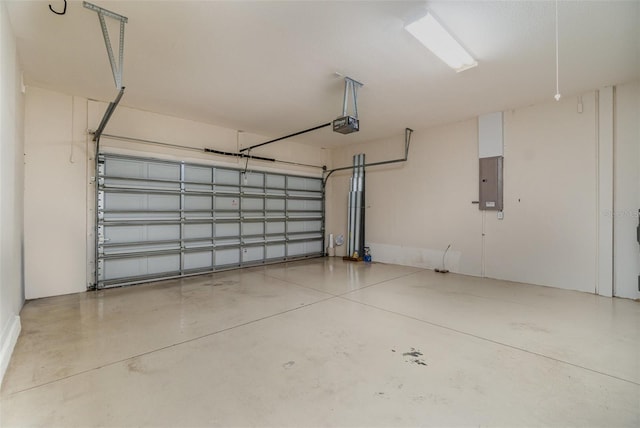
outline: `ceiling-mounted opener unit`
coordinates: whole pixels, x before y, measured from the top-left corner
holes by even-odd
[[[342,116],[333,121],[316,126],[281,137],[240,149],[240,153],[247,151],[283,140],[310,132],[333,125],[333,131],[346,134],[359,131],[359,125],[357,109],[357,89],[365,85],[349,77],[345,77],[345,84]],[[353,115],[348,115],[348,101],[351,93],[353,100]]]
[[[365,85],[349,77],[344,76],[345,81],[342,116],[339,117],[333,121],[333,128],[334,132],[338,132],[344,134],[348,134],[359,131],[359,123],[357,107],[357,89]],[[348,114],[349,95],[353,98],[353,115]]]
[[[98,127],[94,133],[94,141],[98,141],[106,125],[123,95],[125,87],[122,86],[124,41],[124,35],[125,25],[128,21],[128,18],[100,7],[88,2],[84,1],[83,6],[88,9],[95,11],[98,16],[112,72],[116,87],[120,91],[114,101],[110,103]],[[120,22],[118,62],[116,62],[108,31],[105,20],[105,16],[116,20]]]

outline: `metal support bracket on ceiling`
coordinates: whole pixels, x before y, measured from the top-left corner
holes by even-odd
[[[109,60],[114,80],[119,93],[113,102],[109,103],[104,115],[96,131],[95,131],[93,140],[98,142],[103,131],[121,99],[124,93],[125,88],[122,84],[123,76],[124,29],[125,25],[128,21],[128,18],[88,2],[84,1],[83,6],[88,9],[95,11],[98,16]],[[105,16],[119,21],[120,25],[120,33],[119,44],[118,61],[116,62],[111,42],[105,20]]]
[[[345,134],[359,131],[359,123],[357,105],[357,89],[365,85],[349,77],[344,77],[345,81],[342,116],[339,117],[333,121],[333,131]],[[353,114],[349,114],[348,110],[350,95],[353,100]]]
[[[103,36],[105,43],[110,64],[117,89],[122,89],[124,39],[125,25],[128,21],[128,18],[100,7],[88,2],[84,1],[82,5],[86,8],[97,12]],[[116,62],[111,42],[105,20],[105,16],[116,20],[120,22],[120,31],[118,59],[117,64]]]
[[[357,119],[358,118],[357,101],[357,89],[364,86],[364,84],[351,78],[347,76],[343,79],[345,79],[345,84],[343,102],[343,110],[342,115],[345,116],[348,114],[348,108],[349,94],[352,93],[353,103],[353,108],[354,112],[353,116]]]

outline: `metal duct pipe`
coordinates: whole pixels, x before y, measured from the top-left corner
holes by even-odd
[[[357,178],[358,171],[357,169],[358,155],[353,155],[352,175],[350,182],[349,200],[348,209],[348,229],[347,233],[348,239],[347,254],[348,258],[352,256],[355,248],[355,204],[355,193]]]
[[[363,154],[358,154],[353,156],[353,175],[351,178],[351,188],[349,194],[348,225],[348,237],[347,256],[350,257],[361,257],[364,244],[364,211],[365,155]]]

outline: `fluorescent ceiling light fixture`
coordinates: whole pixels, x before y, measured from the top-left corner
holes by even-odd
[[[426,47],[452,68],[458,72],[477,66],[477,62],[472,57],[434,17],[431,13],[427,13],[425,16],[405,26],[405,29]]]

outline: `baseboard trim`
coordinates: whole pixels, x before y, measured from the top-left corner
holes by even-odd
[[[0,349],[0,386],[1,384],[7,369],[14,349],[21,330],[20,316],[16,315],[8,328],[6,333],[3,338]]]

